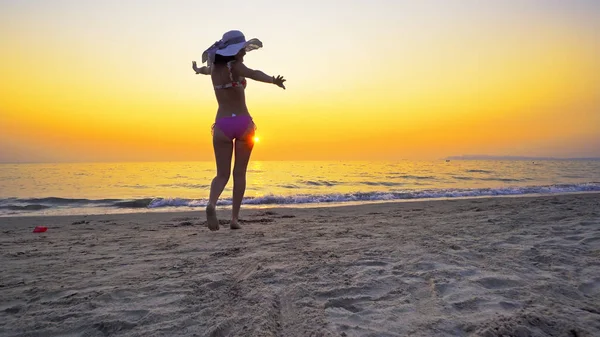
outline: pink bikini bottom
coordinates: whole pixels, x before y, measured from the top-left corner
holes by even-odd
[[[213,130],[215,126],[220,130],[231,140],[235,139],[239,139],[247,133],[252,125],[255,129],[252,118],[248,115],[235,115],[230,117],[224,117],[218,118],[213,126]]]

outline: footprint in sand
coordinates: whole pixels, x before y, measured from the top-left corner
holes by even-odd
[[[229,336],[231,331],[232,325],[231,321],[234,321],[232,320],[225,320],[209,330],[205,336],[216,337],[222,337]]]
[[[48,292],[43,296],[41,298],[41,303],[53,303],[62,299],[67,298],[78,295],[78,292],[73,290],[67,290],[61,291],[63,290],[59,291],[54,291]]]
[[[388,263],[386,262],[374,260],[363,260],[361,261],[357,262],[354,264],[358,266],[375,267],[384,267],[388,265]]]
[[[236,248],[231,248],[221,251],[216,252],[211,254],[210,256],[215,257],[238,256],[241,252],[241,248],[239,247],[234,247]]]
[[[337,299],[332,299],[327,301],[324,306],[325,309],[332,308],[330,309],[335,309],[339,308],[343,309],[352,313],[356,313],[361,311],[363,310],[359,307],[355,306],[354,304],[362,300],[363,299],[347,298],[341,298]]]
[[[415,264],[415,268],[419,271],[430,271],[438,269],[436,263],[432,262],[419,262]]]
[[[488,302],[480,298],[477,297],[462,301],[452,303],[452,306],[459,311],[475,311],[479,309],[480,304],[481,304],[485,302]]]
[[[589,282],[585,282],[581,284],[578,288],[578,289],[586,295],[590,296],[594,296],[600,293],[600,279],[596,279],[594,280]]]
[[[185,221],[197,220],[199,218],[182,217],[176,217],[178,218],[174,218],[170,221],[178,222]]]
[[[25,307],[26,303],[24,301],[16,300],[12,300],[14,301],[9,301],[0,304],[0,311],[3,311],[8,314],[14,314],[19,312]]]
[[[523,282],[516,280],[506,278],[498,277],[485,277],[474,281],[487,289],[502,289],[518,287],[523,285]]]
[[[94,327],[105,335],[112,335],[118,332],[121,332],[132,329],[138,324],[130,322],[118,320],[113,320],[111,321],[102,321],[98,323],[94,324]]]
[[[189,226],[193,226],[195,224],[190,221],[184,221],[182,222],[181,222],[177,225],[181,227]]]
[[[120,312],[119,317],[121,317],[125,319],[129,322],[136,322],[147,316],[150,312],[151,311],[140,309],[142,310],[128,310]]]
[[[244,220],[240,219],[240,222],[243,223],[261,223],[261,224],[274,222],[275,221],[274,219],[266,218],[260,218],[258,219]]]
[[[583,245],[597,246],[600,245],[600,236],[593,236],[589,237],[582,239],[582,240],[578,242]]]
[[[580,332],[580,330],[574,326],[573,322],[556,317],[548,316],[542,312],[518,314],[507,317],[499,316],[488,320],[479,324],[479,328],[471,334],[475,336],[570,336],[575,337],[587,335]]]
[[[117,290],[107,293],[105,293],[97,297],[96,298],[97,301],[106,302],[111,302],[116,301],[123,300],[135,297],[136,293],[126,290]]]

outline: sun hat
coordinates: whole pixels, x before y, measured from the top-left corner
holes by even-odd
[[[208,62],[207,63],[209,67],[214,63],[215,55],[218,54],[224,56],[235,56],[241,49],[245,49],[248,52],[262,47],[263,45],[261,41],[255,38],[246,41],[244,34],[240,31],[236,30],[232,30],[227,32],[223,35],[222,39],[216,42],[203,53],[202,58],[202,63]]]

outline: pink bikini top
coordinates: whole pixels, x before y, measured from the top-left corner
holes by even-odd
[[[231,81],[231,82],[219,85],[214,85],[214,90],[225,89],[230,88],[241,87],[245,88],[247,84],[246,80],[243,77],[242,79],[238,81],[234,81],[233,79],[232,68],[232,64],[236,61],[231,61],[226,64],[229,70],[229,73]]]

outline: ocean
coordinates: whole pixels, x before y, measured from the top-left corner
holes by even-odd
[[[494,160],[408,161],[392,162],[340,161],[251,161],[248,167],[246,196],[243,203],[247,208],[280,205],[295,207],[329,205],[383,201],[517,195],[554,194],[595,191],[600,191],[600,161],[530,161],[518,160],[508,161]],[[0,216],[92,214],[186,210],[200,210],[206,205],[210,183],[215,173],[215,164],[211,162],[157,162],[153,163],[68,163],[46,164],[0,164]],[[219,205],[230,206],[233,180],[230,178]]]

